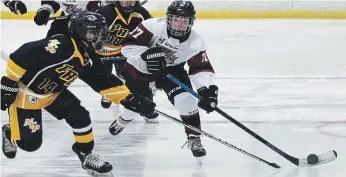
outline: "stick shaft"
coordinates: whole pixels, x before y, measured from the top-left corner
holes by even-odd
[[[273,150],[277,153],[291,162],[297,165],[299,164],[299,160],[296,158],[289,155],[275,146],[273,145],[269,142],[242,124],[226,113],[217,107],[215,110],[217,112],[224,117],[239,127],[264,144]],[[204,101],[204,98],[202,97],[188,86],[181,82],[173,76],[169,74],[166,77],[174,82],[188,92],[197,98],[201,101]]]
[[[269,162],[248,152],[233,145],[218,138],[217,138],[209,133],[202,130],[193,126],[185,124],[185,123],[178,119],[171,116],[160,111],[156,110],[157,113],[164,117],[173,121],[186,127],[204,135],[205,136],[217,142],[244,154],[254,159],[264,163],[272,167],[276,168],[280,168],[277,164]]]

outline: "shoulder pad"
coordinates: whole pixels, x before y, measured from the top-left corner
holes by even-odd
[[[147,19],[152,18],[152,17],[149,11],[146,11],[148,10],[141,6],[137,8],[133,11],[133,12],[141,14],[144,18],[145,19]]]
[[[100,14],[103,15],[108,15],[109,12],[113,11],[113,4],[108,4],[104,6],[102,6],[95,12]]]
[[[202,51],[206,50],[206,46],[203,36],[202,36],[194,30],[192,28],[191,33],[189,39],[190,43],[189,41],[191,47],[193,47],[198,51]]]
[[[160,28],[162,24],[161,25],[162,20],[161,19],[163,18],[152,18],[148,19],[142,22],[142,25],[149,31],[154,34],[155,34],[156,29]]]

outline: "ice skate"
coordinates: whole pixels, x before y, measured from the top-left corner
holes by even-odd
[[[154,118],[148,118],[144,116],[142,116],[146,122],[147,123],[155,123],[153,124],[158,123],[159,123],[159,121],[158,117]]]
[[[86,170],[89,175],[95,177],[113,177],[112,170],[113,169],[112,165],[108,162],[106,162],[99,158],[99,155],[94,154],[90,152],[89,153],[85,153],[77,150],[75,144],[72,147],[73,151],[77,154],[82,164],[82,168]]]
[[[109,128],[109,132],[113,135],[114,135],[114,136],[119,134],[119,133],[123,131],[123,130],[129,122],[133,121],[131,120],[124,120],[120,115],[119,118],[114,121],[113,122],[110,126]]]
[[[112,102],[103,97],[102,96],[101,102],[101,106],[106,109],[107,109],[111,106]]]
[[[190,148],[193,155],[196,159],[200,166],[201,165],[202,165],[203,158],[206,154],[206,151],[201,143],[200,135],[195,135],[191,134],[186,138],[188,138],[187,142],[184,144],[182,148],[187,144],[187,147],[189,150]]]
[[[11,134],[10,125],[8,124],[4,124],[2,128],[2,150],[4,154],[7,158],[11,159],[15,158],[17,152],[17,148],[16,144],[11,143],[11,137],[10,139]]]

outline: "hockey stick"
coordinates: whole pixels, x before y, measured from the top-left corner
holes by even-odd
[[[127,58],[123,56],[107,56],[100,58],[102,61],[116,61],[123,60],[127,60]]]
[[[190,125],[185,124],[185,123],[178,119],[168,115],[164,113],[157,110],[156,111],[157,113],[164,117],[173,121],[186,127],[204,135],[205,136],[226,146],[244,154],[250,157],[266,164],[274,168],[282,168],[275,163],[272,163],[265,160],[252,154],[245,151],[229,143],[217,138],[214,136],[200,129]]]
[[[49,16],[48,21],[51,20],[60,20],[67,19],[67,16],[58,16],[54,17],[50,17]],[[140,2],[139,6],[142,6],[148,2],[148,0],[143,0],[145,1]]]
[[[299,158],[299,159],[288,154],[278,148],[248,128],[223,111],[217,107],[216,107],[215,111],[217,112],[230,121],[245,131],[264,144],[276,152],[280,155],[299,167],[314,166],[324,164],[332,161],[336,159],[337,157],[337,152],[334,150],[329,151],[324,153],[317,156],[318,157],[317,162],[313,164],[309,164],[307,158]],[[206,100],[197,93],[186,85],[171,75],[169,73],[166,77],[172,81],[197,98],[201,101],[205,101]]]

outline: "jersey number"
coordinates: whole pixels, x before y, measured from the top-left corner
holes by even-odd
[[[202,57],[202,63],[206,63],[210,61],[209,60],[205,52],[204,54],[203,52]]]
[[[50,80],[49,78],[45,78],[43,82],[39,85],[38,86],[39,89],[44,90],[45,93],[47,94],[52,93],[57,86],[57,82],[56,84],[55,82]]]
[[[133,38],[138,38],[139,35],[143,34],[143,30],[141,28],[137,27],[129,34],[132,35]]]
[[[78,73],[72,69],[74,68],[74,67],[70,65],[66,64],[64,64],[64,65],[60,67],[55,69],[56,72],[60,74],[61,74],[59,78],[64,81],[65,81],[64,86],[68,87],[72,82],[74,80],[78,77]]]
[[[108,40],[112,45],[116,45],[120,44],[125,37],[127,37],[129,30],[125,28],[122,28],[121,25],[117,24],[111,26],[109,31],[110,31],[109,39]]]

